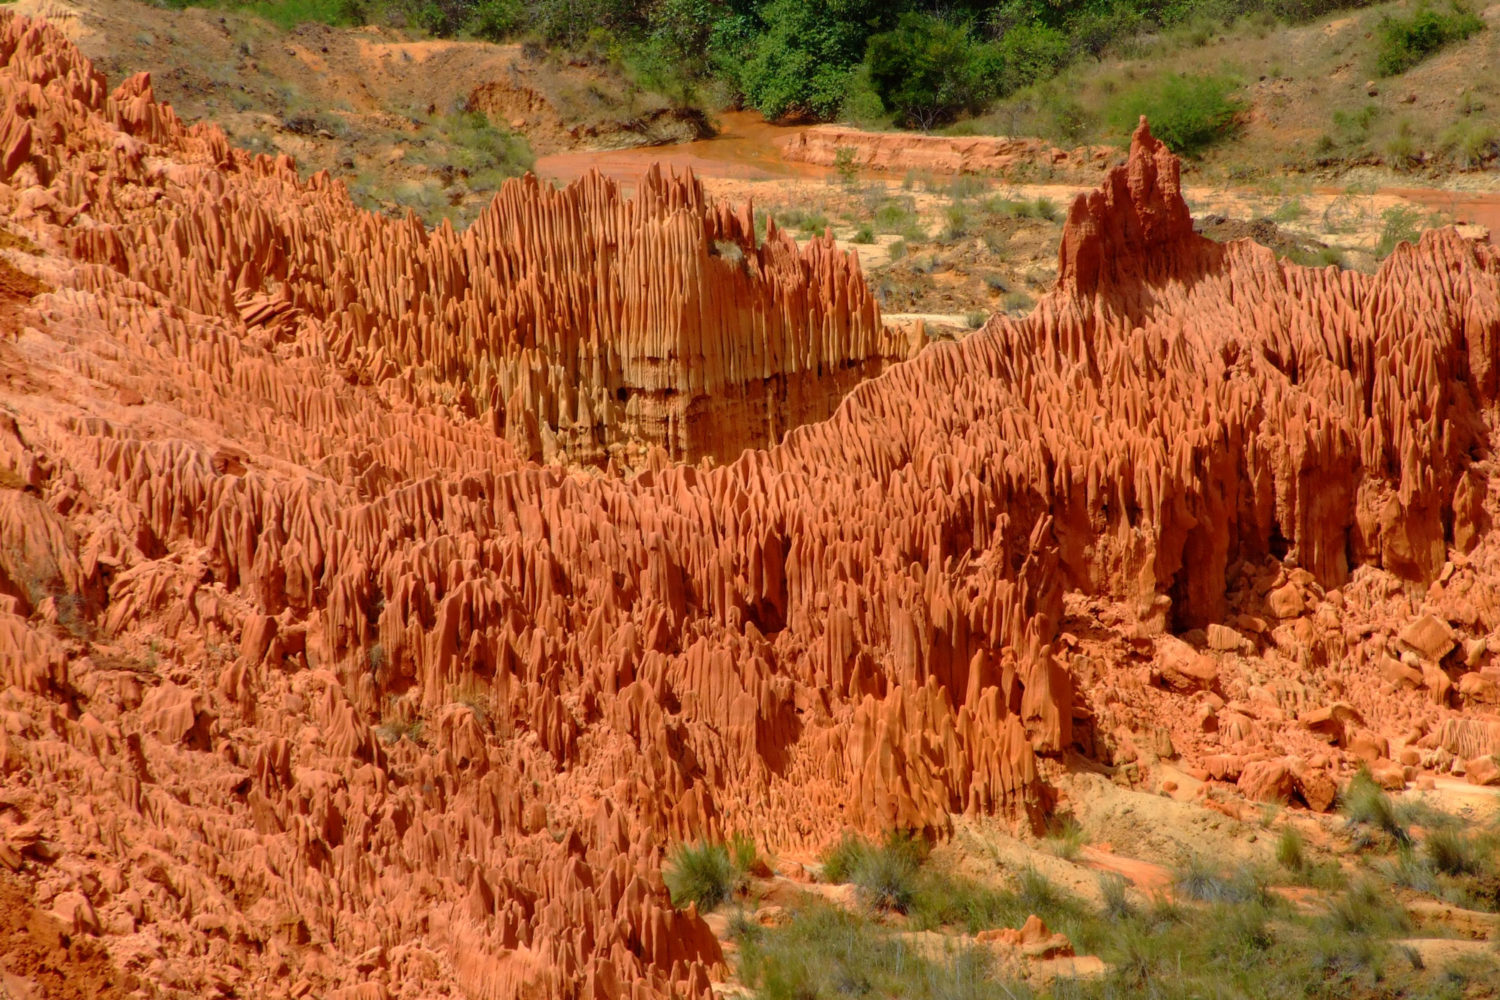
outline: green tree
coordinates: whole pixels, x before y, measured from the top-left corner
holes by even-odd
[[[902,14],[894,30],[873,36],[867,45],[866,60],[871,80],[885,107],[898,115],[904,123],[928,130],[955,117],[960,111],[978,111],[996,93],[996,82],[1002,68],[1001,55],[995,47],[975,40],[968,28],[925,14],[910,12]]]
[[[729,67],[747,102],[773,120],[800,113],[827,119],[838,113],[843,103],[853,69],[861,61],[869,35],[889,17],[889,5],[872,0],[769,0],[751,16],[729,17],[715,37],[738,47],[719,53],[720,64]]]

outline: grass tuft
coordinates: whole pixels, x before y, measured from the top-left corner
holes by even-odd
[[[1384,832],[1403,844],[1410,839],[1399,819],[1394,805],[1384,790],[1380,788],[1367,768],[1362,766],[1350,780],[1340,795],[1339,806],[1350,826],[1362,826]],[[1406,224],[1393,221],[1394,217],[1387,212],[1387,232],[1391,232],[1394,226]],[[1377,251],[1379,256],[1387,256],[1394,244],[1382,252]],[[1380,247],[1385,247],[1386,238],[1383,234]]]
[[[1173,888],[1183,898],[1199,902],[1226,904],[1264,902],[1266,898],[1265,884],[1252,869],[1245,867],[1226,873],[1201,855],[1193,854],[1174,873]]]
[[[681,908],[695,902],[700,913],[712,911],[731,897],[739,877],[725,845],[701,841],[693,844],[682,844],[669,854],[662,874],[674,906]]]
[[[1275,850],[1275,856],[1278,864],[1289,871],[1299,873],[1305,871],[1307,864],[1303,839],[1296,829],[1285,826],[1278,838]]]

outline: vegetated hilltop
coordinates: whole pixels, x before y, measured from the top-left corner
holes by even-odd
[[[1500,155],[1500,94],[1486,69],[1496,63],[1499,7],[1472,0],[1265,0],[1225,2],[979,0],[944,5],[774,0],[659,0],[644,4],[599,0],[562,4],[544,0],[447,0],[439,4],[400,0],[220,0],[213,6],[257,12],[287,25],[303,20],[400,25],[402,29],[510,40],[524,37],[577,61],[609,63],[624,77],[681,107],[742,103],[776,119],[844,119],[867,125],[1045,137],[1068,147],[1102,139],[1126,140],[1138,115],[1146,112],[1178,151],[1196,156],[1220,146],[1209,159],[1242,179],[1280,167],[1338,173],[1360,165],[1439,173],[1480,170]]]
[[[398,216],[411,209],[431,225],[447,218],[461,227],[474,219],[504,181],[531,168],[535,156],[573,148],[595,149],[689,140],[709,133],[705,115],[643,90],[601,57],[567,59],[536,46],[435,39],[387,27],[331,27],[314,20],[277,23],[236,7],[165,9],[135,0],[20,0],[20,11],[51,17],[113,78],[151,69],[157,90],[187,121],[213,121],[242,149],[294,157],[305,176],[323,169],[339,172],[360,204]]]
[[[97,935],[115,965],[115,986],[178,996],[707,996],[726,969],[720,944],[695,908],[673,908],[660,869],[668,843],[740,832],[775,850],[816,850],[848,829],[946,832],[960,813],[1037,823],[1076,754],[1143,781],[1167,757],[1221,792],[1324,809],[1359,759],[1391,786],[1446,768],[1495,774],[1495,543],[1490,423],[1500,394],[1500,258],[1447,229],[1397,249],[1374,276],[1289,265],[1253,243],[1214,244],[1193,233],[1175,158],[1140,125],[1128,161],[1067,213],[1056,288],[1033,311],[886,368],[877,318],[856,266],[820,240],[800,249],[706,199],[690,179],[656,180],[631,203],[597,178],[557,192],[514,181],[467,233],[362,213],[335,179],[234,149],[216,127],[183,125],[138,75],[114,89],[57,31],[0,10],[0,214],[5,224],[0,609],[0,859],[75,936]],[[725,398],[812,400],[832,417],[790,407],[728,465],[671,461]],[[527,460],[543,426],[568,440],[633,433],[651,453],[639,474]],[[624,412],[681,392],[688,405],[659,421],[617,427],[592,389],[625,390]],[[863,362],[885,369],[831,404]],[[630,382],[631,363],[646,360],[656,383]]]

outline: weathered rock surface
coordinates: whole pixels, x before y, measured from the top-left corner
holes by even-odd
[[[691,181],[656,179],[631,203],[597,178],[560,192],[517,183],[464,235],[361,214],[334,180],[232,149],[213,127],[184,127],[137,76],[115,90],[54,31],[0,11],[0,221],[42,250],[9,258],[55,290],[21,300],[0,335],[0,463],[0,853],[124,970],[166,995],[707,998],[724,956],[703,919],[671,908],[659,874],[663,847],[677,839],[745,832],[773,850],[816,848],[845,829],[944,829],[957,812],[1034,818],[1050,804],[1044,773],[1068,747],[1141,767],[1154,746],[1210,777],[1325,808],[1360,727],[1468,761],[1496,751],[1500,723],[1455,705],[1436,677],[1395,685],[1381,671],[1419,600],[1470,640],[1500,625],[1486,573],[1494,566],[1485,421],[1500,390],[1500,261],[1447,231],[1398,249],[1376,276],[1292,267],[1252,244],[1215,245],[1194,235],[1173,157],[1142,127],[1127,163],[1069,213],[1059,285],[1026,321],[1003,320],[859,383],[892,356],[856,266],[828,243],[750,242],[749,218],[707,204]],[[1265,594],[1287,581],[1312,605],[1295,617],[1263,620]],[[561,457],[645,468],[630,479],[530,460]],[[1464,568],[1442,575],[1458,532],[1474,542]]]

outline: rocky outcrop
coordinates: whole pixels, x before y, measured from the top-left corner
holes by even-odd
[[[1044,172],[1046,176],[1100,175],[1118,151],[1110,147],[1081,147],[1072,151],[1059,149],[1037,139],[1021,137],[924,135],[898,132],[868,132],[835,125],[821,125],[805,129],[777,141],[783,159],[831,167],[838,164],[842,149],[853,167],[868,170],[895,171],[929,171],[940,174],[986,174],[1009,175]]]
[[[336,181],[232,149],[212,127],[184,127],[137,76],[115,91],[51,29],[0,11],[0,217],[43,251],[14,261],[50,284],[0,342],[3,482],[0,600],[0,850],[126,973],[165,991],[265,996],[706,997],[725,960],[700,915],[671,908],[659,871],[666,844],[745,832],[770,849],[813,849],[845,830],[942,829],[960,812],[1035,820],[1050,804],[1044,774],[1070,748],[1131,765],[1153,752],[1262,796],[1328,804],[1338,764],[1357,753],[1487,755],[1493,732],[1439,689],[1462,645],[1342,631],[1340,615],[1389,599],[1427,583],[1456,644],[1500,624],[1474,568],[1491,565],[1485,417],[1495,409],[1500,266],[1492,251],[1441,232],[1398,250],[1375,277],[1297,268],[1248,243],[1218,248],[1191,235],[1172,157],[1142,127],[1128,161],[1069,213],[1059,286],[1026,321],[1004,319],[855,385],[823,421],[798,390],[884,363],[883,335],[855,265],[823,240],[801,250],[775,233],[753,245],[749,217],[708,204],[692,181],[654,178],[633,202],[596,178],[561,192],[514,184],[469,233],[387,222],[354,210]],[[629,478],[528,461],[563,455],[641,466]],[[1444,648],[1443,659],[1386,681],[1384,658]],[[1146,719],[1174,728],[1131,744]],[[634,463],[623,440],[657,443]]]

